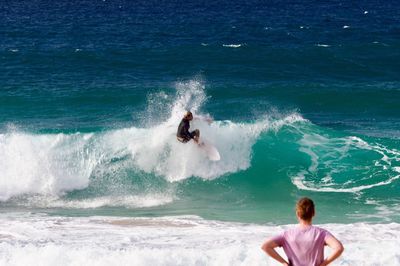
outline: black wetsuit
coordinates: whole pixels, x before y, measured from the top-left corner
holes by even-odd
[[[183,118],[178,127],[177,134],[178,140],[182,141],[183,142],[187,142],[194,138],[196,136],[195,131],[189,132],[190,125],[189,120]]]

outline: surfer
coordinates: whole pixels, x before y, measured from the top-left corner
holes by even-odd
[[[299,222],[298,226],[287,230],[280,234],[267,240],[262,246],[262,249],[270,256],[284,265],[326,266],[340,256],[344,249],[342,243],[334,237],[331,233],[324,229],[312,225],[312,220],[315,214],[315,209],[313,201],[308,198],[302,198],[297,202],[296,209],[296,214]],[[281,257],[274,249],[278,247],[283,247],[283,249],[288,258],[288,261]],[[324,248],[325,244],[334,250],[329,257],[324,258]]]
[[[199,144],[200,132],[198,129],[194,129],[196,130],[190,132],[189,130],[190,126],[190,121],[194,120],[193,119],[193,114],[189,111],[188,110],[185,114],[178,127],[177,134],[177,138],[179,142],[185,143],[191,140],[192,139],[198,144]]]

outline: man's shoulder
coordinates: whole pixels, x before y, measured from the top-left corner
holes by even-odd
[[[316,231],[323,232],[328,232],[328,230],[320,227],[318,226],[314,226],[313,224],[312,228]]]

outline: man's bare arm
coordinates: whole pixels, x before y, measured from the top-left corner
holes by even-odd
[[[281,263],[282,265],[289,266],[288,262],[279,255],[275,250],[276,247],[280,247],[271,239],[268,239],[262,246],[261,248],[271,257]]]
[[[333,253],[327,258],[326,258],[320,266],[325,266],[329,264],[339,257],[342,253],[344,250],[344,248],[341,242],[334,237],[332,236],[330,236],[326,238],[325,243],[327,245],[331,248],[333,249]]]

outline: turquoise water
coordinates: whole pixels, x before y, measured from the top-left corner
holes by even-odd
[[[76,3],[52,3],[48,1],[24,1],[5,5],[0,11],[0,30],[3,36],[0,41],[0,208],[5,211],[28,211],[70,216],[108,215],[113,216],[150,216],[197,215],[207,219],[285,224],[294,222],[293,205],[300,196],[311,196],[317,203],[317,222],[399,222],[400,132],[400,74],[399,12],[395,1],[380,2],[368,1],[360,5],[338,1],[322,3],[249,2],[245,4],[221,1],[203,5],[195,2],[171,3],[116,1],[80,1]],[[200,128],[203,137],[215,145],[221,153],[221,162],[211,162],[194,145],[177,143],[174,134],[184,111],[189,109],[196,115],[213,117],[214,123],[194,122],[192,128]]]

